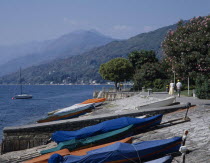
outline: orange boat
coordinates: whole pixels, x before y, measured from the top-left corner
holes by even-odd
[[[89,99],[81,103],[82,104],[94,103],[95,105],[96,106],[97,106],[101,104],[105,101],[106,101],[106,98],[96,98],[92,99]]]
[[[33,159],[23,162],[26,163],[47,163],[49,158],[50,158],[50,156],[56,153],[62,155],[62,156],[71,155],[75,155],[79,156],[86,155],[88,151],[94,150],[97,149],[108,146],[117,142],[128,143],[132,143],[132,137],[127,137],[129,138],[122,139],[122,140],[109,143],[101,145],[88,148],[75,151],[71,152],[67,149],[64,149],[54,152],[42,155]]]

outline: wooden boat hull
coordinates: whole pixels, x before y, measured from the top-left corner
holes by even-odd
[[[62,156],[71,155],[75,155],[79,156],[86,155],[88,151],[89,151],[97,149],[111,145],[117,142],[128,143],[132,143],[132,137],[127,137],[129,138],[122,139],[122,140],[109,143],[96,146],[84,149],[74,151],[70,152],[68,149],[64,149],[54,152],[49,153],[44,155],[42,155],[33,159],[23,162],[26,163],[47,163],[49,158],[50,158],[50,156],[56,153],[61,155]]]

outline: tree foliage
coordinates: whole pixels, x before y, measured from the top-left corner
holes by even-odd
[[[151,88],[155,88],[154,87],[158,89],[162,88],[164,85],[164,79],[166,78],[165,73],[164,74],[161,70],[161,64],[157,62],[155,63],[151,63],[149,62],[142,65],[141,69],[137,69],[137,70],[134,76],[134,85],[135,89],[141,89],[141,87]]]
[[[134,89],[138,90],[142,88],[143,87],[150,88],[154,88],[154,87],[158,89],[162,88],[164,85],[164,80],[161,79],[165,79],[167,75],[166,74],[164,68],[169,66],[167,65],[169,64],[163,64],[163,67],[156,57],[156,55],[154,51],[150,50],[146,51],[147,50],[142,50],[140,51],[135,51],[131,52],[128,56],[129,61],[131,62],[135,70],[135,73],[133,77],[134,85]]]
[[[130,80],[132,78],[133,74],[133,69],[132,65],[127,59],[123,58],[115,58],[105,63],[100,66],[99,72],[103,79],[108,80],[114,81],[115,82],[115,86],[117,86],[117,83],[122,82],[124,82],[126,80]]]
[[[210,80],[209,80],[203,75],[198,75],[196,81],[196,94],[198,98],[203,99],[210,99]]]
[[[140,69],[142,66],[143,65],[146,63],[153,63],[158,62],[158,59],[157,59],[154,51],[150,50],[151,51],[142,50],[140,51],[134,51],[128,54],[128,58],[130,62],[131,62],[135,70],[136,69]]]
[[[162,44],[163,49],[166,56],[166,60],[171,66],[172,70],[176,70],[175,71],[178,75],[184,79],[189,76],[194,76],[199,73],[205,74],[209,74],[210,70],[210,16],[205,16],[203,17],[197,17],[192,19],[188,22],[186,22],[180,21],[176,30],[172,31],[173,30],[169,31],[165,39]]]

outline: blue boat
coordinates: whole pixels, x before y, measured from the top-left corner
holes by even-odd
[[[145,162],[143,163],[171,163],[173,159],[174,158],[170,155],[168,156],[162,157],[151,161]]]
[[[40,154],[44,154],[54,152],[63,149],[67,148],[69,151],[81,149],[90,147],[102,144],[109,143],[113,141],[117,141],[117,140],[125,138],[131,136],[132,132],[133,125],[131,125],[120,129],[109,132],[108,132],[94,136],[82,139],[72,139],[67,141],[61,142],[57,145],[59,146],[53,148],[41,151],[40,150]]]
[[[162,117],[163,115],[161,114],[159,115],[154,116],[147,118],[139,118],[123,117],[115,119],[105,121],[95,125],[83,128],[79,130],[73,131],[57,131],[52,134],[52,140],[58,143],[66,141],[73,139],[83,139],[92,136],[101,134],[115,130],[126,127],[130,125],[133,125],[133,130],[134,134],[140,133],[140,132],[144,131],[144,130],[157,125],[161,123]]]
[[[177,152],[178,152],[182,142],[182,137],[175,137],[173,138],[160,140],[146,141],[141,142],[132,144],[122,143],[116,143],[112,145],[102,148],[94,150],[87,152],[87,155],[79,156],[71,155],[62,157],[61,155],[56,154],[52,155],[48,161],[50,163],[101,163],[105,163],[103,162],[110,163],[118,163],[131,161],[133,162],[135,161],[140,162],[145,161],[152,158],[156,158],[170,153]]]

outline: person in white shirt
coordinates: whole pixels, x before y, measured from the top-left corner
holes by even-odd
[[[169,86],[170,86],[169,93],[169,95],[174,95],[174,87],[175,85],[172,81],[171,79],[171,82]]]
[[[178,79],[178,81],[176,85],[178,94],[178,97],[180,97],[181,90],[182,84]]]

